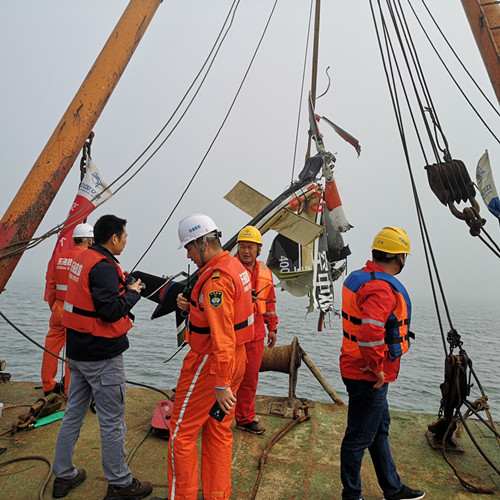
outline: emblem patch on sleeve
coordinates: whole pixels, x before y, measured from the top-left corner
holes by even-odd
[[[222,305],[223,299],[223,292],[221,291],[213,291],[208,294],[209,300],[211,307],[216,308],[220,307]]]

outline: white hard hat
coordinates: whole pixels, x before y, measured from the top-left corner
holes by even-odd
[[[207,215],[197,213],[186,217],[179,222],[178,233],[180,242],[179,249],[183,247],[187,244],[201,237],[213,232],[217,232],[218,228],[213,220]]]
[[[93,226],[87,223],[79,223],[75,228],[73,232],[73,238],[92,238],[94,237],[94,233]]]

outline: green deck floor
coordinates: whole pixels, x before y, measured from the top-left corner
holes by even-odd
[[[311,419],[297,425],[272,447],[266,462],[256,500],[305,500],[340,499],[339,450],[345,426],[347,408],[325,403],[311,403]],[[468,437],[459,440],[466,453],[449,455],[461,472],[473,475],[479,483],[495,490],[496,495],[486,496],[470,493],[462,487],[440,453],[429,447],[424,436],[427,425],[434,417],[423,414],[392,412],[391,443],[394,458],[403,481],[411,486],[425,490],[430,500],[500,498],[500,478],[478,454]],[[271,413],[287,404],[284,398],[258,396],[256,405],[257,411],[267,430],[263,435],[257,436],[235,430],[234,435],[232,481],[233,485],[232,499],[250,499],[257,475],[260,456],[274,433],[284,427],[291,420]],[[74,458],[77,466],[87,469],[87,481],[68,495],[68,499],[100,499],[104,497],[107,486],[100,463],[100,443],[97,416],[89,412],[80,436]],[[48,465],[40,460],[28,460],[0,467],[0,500],[28,500],[37,499],[48,472]],[[0,448],[7,448],[0,456],[1,463],[15,458],[33,456],[52,460],[60,421],[40,428],[0,437]],[[149,435],[133,454],[130,466],[135,477],[152,482],[154,486],[153,495],[165,497],[167,492],[166,440]],[[160,393],[147,389],[129,388],[127,394],[127,426],[126,449],[129,454],[148,433],[152,416],[158,400],[164,399]],[[27,407],[12,407],[21,404],[32,404],[43,394],[33,383],[9,382],[0,386],[0,401],[4,403],[4,412],[0,420],[0,432],[8,430],[19,414],[27,412]],[[366,500],[383,499],[367,455],[362,472],[364,492]],[[500,460],[500,447],[496,440],[478,430],[482,445],[498,467]],[[43,498],[51,498],[52,477]]]

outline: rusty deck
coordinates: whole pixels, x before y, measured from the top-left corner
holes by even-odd
[[[256,500],[270,500],[339,499],[341,490],[339,471],[339,452],[346,421],[346,407],[331,404],[310,402],[310,419],[295,426],[272,447],[265,463]],[[403,412],[392,412],[391,443],[393,454],[403,481],[413,487],[425,490],[429,499],[479,499],[485,496],[471,493],[462,487],[440,452],[429,447],[424,436],[428,425],[434,418],[429,415]],[[49,471],[49,466],[44,460],[52,462],[60,421],[35,429],[0,436],[0,448],[7,448],[0,456],[0,463],[24,457],[28,459],[0,467],[0,499],[30,500],[38,498]],[[129,388],[127,394],[127,426],[126,447],[134,477],[154,483],[154,495],[165,498],[168,486],[166,469],[167,441],[149,434],[151,418],[157,402],[165,398],[159,392],[148,389]],[[256,406],[259,417],[265,424],[267,430],[263,435],[257,436],[235,430],[233,452],[232,499],[250,500],[257,477],[259,460],[271,437],[291,421],[283,414],[288,404],[285,398],[258,396]],[[103,499],[107,486],[101,468],[99,429],[96,415],[89,411],[75,453],[75,464],[87,470],[87,481],[68,495],[69,499]],[[32,405],[43,393],[33,383],[21,382],[0,383],[0,401],[4,403],[4,411],[0,421],[0,433],[11,428],[18,416],[29,408],[15,405]],[[468,438],[459,441],[466,453],[449,455],[464,477],[474,477],[479,484],[495,490],[496,498],[500,497],[500,478],[479,455]],[[365,499],[380,500],[382,496],[367,454],[362,472]],[[498,466],[500,459],[500,449],[497,441],[481,432],[477,432],[485,449]],[[51,499],[52,476],[42,498]]]

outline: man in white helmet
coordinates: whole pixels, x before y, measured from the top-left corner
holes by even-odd
[[[48,278],[48,302],[52,312],[49,324],[50,328],[45,338],[45,349],[58,356],[66,342],[66,330],[62,323],[63,306],[65,301],[69,272],[73,261],[78,255],[92,244],[94,235],[92,226],[87,223],[81,223],[74,227],[73,236],[75,247],[60,254],[57,259]],[[47,395],[54,392],[67,394],[70,378],[69,370],[66,363],[65,368],[64,385],[55,381],[58,367],[58,359],[44,350],[41,369],[41,374],[44,394]]]
[[[232,433],[230,428],[234,413],[237,391],[245,370],[245,343],[254,338],[251,287],[249,276],[241,262],[222,249],[219,230],[211,218],[202,214],[194,214],[180,221],[179,230],[180,248],[185,247],[188,256],[199,268],[197,281],[188,299],[182,295],[178,296],[177,304],[180,309],[189,312],[189,319],[186,331],[186,339],[191,348],[185,358],[176,390],[173,412],[171,419],[168,458],[169,499],[194,500],[198,498],[198,460],[196,439],[201,429],[203,453],[201,459],[203,496],[207,499],[215,498],[228,499],[231,493]],[[215,413],[211,412],[216,402],[219,407]]]

